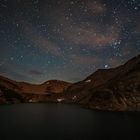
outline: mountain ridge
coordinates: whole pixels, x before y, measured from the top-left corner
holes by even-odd
[[[84,80],[74,84],[69,87],[66,92],[68,96],[67,98],[69,99],[75,96],[77,97],[73,102],[82,104],[90,108],[104,110],[132,110],[136,109],[136,110],[140,108],[140,59],[140,55],[138,55],[127,62],[123,65],[120,66],[116,68],[104,70],[98,70],[94,73],[89,76]]]
[[[88,108],[101,110],[118,111],[140,110],[140,59],[140,55],[137,56],[131,59],[124,64],[115,68],[107,69],[99,69],[95,72],[83,80],[72,84],[64,81],[56,80],[50,80],[43,83],[39,85],[34,85],[30,86],[26,83],[22,82],[18,82],[8,79],[6,79],[8,84],[10,92],[15,92],[14,95],[16,97],[20,95],[19,99],[23,99],[19,102],[25,102],[23,101],[29,102],[31,99],[31,102],[46,102],[50,101],[52,102],[73,103],[80,104]],[[1,84],[5,82],[3,81],[0,75],[0,87],[5,86],[5,88],[7,88],[5,84]],[[2,96],[8,91],[4,90],[3,94],[1,93],[0,92],[0,97],[2,100]],[[8,94],[8,98],[10,94]],[[18,91],[21,90],[21,92]],[[2,102],[1,99],[0,102]],[[37,87],[39,86],[40,88]]]

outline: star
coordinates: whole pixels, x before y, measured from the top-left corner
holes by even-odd
[[[4,0],[0,2],[0,22],[0,66],[6,69],[7,76],[13,77],[16,80],[25,81],[35,83],[43,82],[52,79],[61,79],[65,81],[76,82],[77,76],[80,81],[88,75],[95,72],[98,69],[106,69],[120,65],[140,53],[140,28],[139,23],[140,11],[139,13],[140,4],[139,0],[114,0],[110,1],[86,0],[70,0],[66,1],[60,0],[37,0],[25,1],[19,0],[9,1]],[[43,75],[37,76],[33,75],[29,75],[31,69],[37,72],[38,68]],[[24,76],[18,77],[15,75],[19,73]],[[4,73],[0,68],[0,76]],[[28,78],[31,76],[34,80]]]
[[[104,68],[108,68],[109,67],[107,63],[106,65],[105,63]]]

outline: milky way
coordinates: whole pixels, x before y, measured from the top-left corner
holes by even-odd
[[[139,54],[140,52],[140,0],[0,0],[0,75],[1,75],[20,81],[24,81],[34,83],[41,83],[50,79],[56,79],[74,82],[81,80],[98,69],[102,68],[106,69],[120,65],[124,63],[129,59]]]

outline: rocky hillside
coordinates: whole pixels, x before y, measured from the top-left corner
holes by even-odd
[[[4,77],[0,76],[0,86],[4,86],[5,88],[21,93],[29,94],[28,93],[40,94],[55,93],[60,93],[64,91],[71,83],[66,82],[58,80],[50,80],[42,84],[38,85],[31,84],[29,83],[21,82],[17,82]]]
[[[45,102],[51,100],[51,101],[55,101],[54,98],[57,98],[58,94],[62,93],[71,83],[66,82],[57,80],[50,80],[42,84],[38,85],[31,84],[23,82],[17,82],[4,77],[0,76],[0,104],[7,103],[11,103],[28,102]]]
[[[56,80],[51,80],[39,85],[35,85],[22,82],[17,82],[0,76],[0,103],[7,103],[30,102],[49,102],[47,101],[56,102],[73,103],[80,104],[86,107],[93,109],[117,111],[140,110],[140,55],[136,56],[123,65],[116,68],[106,69],[100,69],[82,81],[73,84],[62,81]]]
[[[100,69],[95,72],[84,80],[69,86],[65,93],[66,95],[66,102],[73,102],[77,103],[82,104],[90,108],[104,110],[140,110],[140,55],[136,57],[135,57],[123,65],[116,68],[110,69]]]

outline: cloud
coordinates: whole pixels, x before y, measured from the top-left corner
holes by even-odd
[[[60,36],[64,38],[66,42],[72,45],[76,45],[78,46],[82,45],[86,45],[90,48],[89,49],[99,50],[105,47],[109,47],[107,46],[110,45],[115,42],[115,41],[120,39],[120,29],[119,29],[113,25],[113,24],[107,27],[103,25],[102,26],[98,26],[100,25],[96,23],[92,23],[92,25],[87,27],[88,26],[82,26],[77,24],[73,25],[72,24],[72,19],[71,19],[68,21],[66,21],[64,17],[60,17],[63,15],[60,15],[58,20],[56,19],[55,19],[58,24],[63,23],[64,28],[65,27],[61,33]],[[66,31],[64,30],[67,29]]]
[[[101,63],[103,60],[102,59],[97,57],[98,56],[92,56],[78,55],[73,55],[71,58],[74,63],[80,65],[93,65],[91,64],[95,65]]]
[[[84,0],[83,1],[90,11],[95,14],[101,14],[105,12],[106,10],[106,9],[105,5],[100,2],[102,1],[97,0],[99,1],[95,0],[85,0],[87,1]]]
[[[79,77],[71,77],[73,78],[69,78],[68,81],[74,82],[78,82],[83,78]]]
[[[135,27],[135,34],[136,32],[139,36],[140,34],[140,23],[139,25],[140,21],[139,19]]]
[[[58,7],[49,13],[49,20],[55,25],[64,25],[62,26],[61,27],[61,32],[55,33],[58,35],[62,38],[64,38],[65,42],[72,45],[77,45],[77,47],[81,45],[86,45],[90,49],[99,50],[110,45],[120,38],[120,29],[112,23],[111,23],[106,26],[104,24],[100,25],[99,23],[94,20],[94,21],[89,20],[89,25],[82,25],[73,18],[73,16],[69,17],[68,16],[68,21],[66,18],[65,9],[70,7],[67,5],[63,4]],[[78,2],[83,2],[87,8],[97,13],[101,13],[106,11],[106,8],[104,4],[103,4],[99,1],[92,0],[88,0],[86,1],[82,0]],[[46,10],[45,5],[43,9],[42,8],[42,13],[44,13],[44,18],[45,16]],[[79,11],[74,11],[73,14],[74,15]],[[91,16],[94,14],[91,12],[88,14]]]
[[[44,75],[44,73],[40,71],[36,70],[31,70],[30,69],[29,74],[38,76],[43,75]]]
[[[122,64],[122,62],[116,58],[114,58],[106,60],[106,62],[111,68],[116,67]]]
[[[24,37],[30,41],[36,46],[47,52],[48,52],[56,56],[60,56],[61,54],[59,47],[53,42],[49,40],[47,36],[43,35],[30,23],[28,23],[24,21],[25,22],[21,22],[22,30],[24,34]]]
[[[6,77],[10,77],[9,78],[14,80],[27,82],[36,83],[41,83],[42,81],[42,77],[46,76],[44,75],[46,74],[38,70],[37,66],[30,65],[28,64],[24,64],[12,62],[10,61],[11,62],[6,62],[1,65],[0,68],[0,75],[2,75]]]
[[[0,65],[0,73],[5,73],[8,69],[8,68],[2,65]]]
[[[14,80],[19,80],[17,81],[21,80],[19,81],[23,80],[21,81],[27,81],[32,79],[32,78],[26,75],[25,70],[26,72],[26,67],[23,65],[17,64],[10,62],[12,63],[7,62],[5,63],[4,64],[0,66],[0,75],[7,77]]]
[[[89,28],[90,27],[85,28],[81,28],[77,26],[75,26],[68,32],[66,32],[63,34],[65,38],[66,39],[72,43],[79,45],[87,45],[91,46],[91,48],[99,50],[97,49],[99,49],[106,46],[111,44],[117,40],[119,39],[119,35],[117,29],[112,26],[110,26],[110,27],[106,29],[102,29],[98,27],[99,26],[95,24],[95,25]]]
[[[100,67],[104,65],[102,64],[108,64],[110,68],[116,67],[122,64],[124,62],[119,59],[115,57],[111,58],[104,58],[97,56],[92,56],[78,55],[73,55],[71,58],[73,63],[77,64],[78,65],[85,66],[83,67],[88,66],[95,65],[97,68],[97,66]]]

